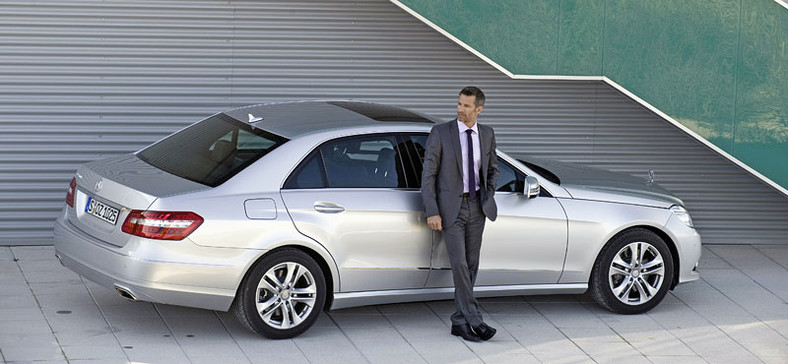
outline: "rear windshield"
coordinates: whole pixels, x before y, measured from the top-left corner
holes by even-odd
[[[263,156],[288,140],[287,139],[238,121],[223,114],[217,114],[176,133],[138,152],[137,157],[155,167],[183,178],[212,187],[220,185]]]

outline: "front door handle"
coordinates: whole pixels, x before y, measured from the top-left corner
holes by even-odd
[[[326,213],[338,213],[342,212],[346,209],[340,205],[334,203],[328,202],[321,202],[319,201],[314,203],[314,209],[319,212]]]

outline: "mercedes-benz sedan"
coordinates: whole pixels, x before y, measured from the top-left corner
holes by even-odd
[[[453,298],[449,259],[441,235],[426,226],[419,189],[425,140],[436,118],[392,106],[352,101],[312,101],[255,105],[212,115],[136,153],[86,164],[79,169],[69,185],[64,208],[55,225],[55,251],[64,266],[128,299],[234,312],[241,324],[270,339],[292,337],[308,330],[322,310],[364,305]],[[640,313],[655,307],[676,284],[696,280],[701,241],[682,202],[654,183],[625,175],[556,162],[517,159],[498,150],[500,175],[495,196],[499,218],[486,226],[475,293],[479,297],[513,295],[590,292],[602,307],[621,313]]]

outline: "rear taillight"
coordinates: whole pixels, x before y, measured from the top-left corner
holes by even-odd
[[[66,197],[66,204],[70,207],[74,207],[74,197],[76,189],[77,183],[75,177],[70,182]]]
[[[152,211],[132,210],[125,220],[122,226],[122,231],[129,234],[146,238],[164,240],[181,240],[185,238],[189,235],[203,223],[204,219],[200,216],[193,212],[167,211]]]

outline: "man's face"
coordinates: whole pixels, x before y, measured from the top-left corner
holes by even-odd
[[[477,118],[479,114],[483,108],[482,106],[476,107],[475,102],[476,97],[460,94],[459,96],[457,108],[457,116],[458,120],[466,124],[470,124],[471,125],[476,122]]]

